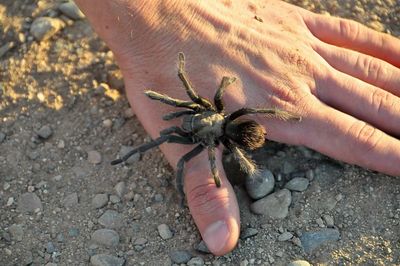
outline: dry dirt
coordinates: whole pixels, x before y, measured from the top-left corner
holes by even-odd
[[[254,233],[240,240],[237,248],[227,256],[217,257],[199,251],[197,247],[201,239],[187,209],[179,208],[173,182],[174,174],[161,153],[156,149],[134,159],[134,163],[127,166],[112,167],[109,162],[115,159],[122,145],[131,146],[150,140],[135,117],[130,113],[128,103],[122,92],[123,84],[112,54],[84,20],[73,20],[62,17],[66,26],[47,41],[37,42],[29,32],[33,19],[44,15],[61,17],[57,7],[62,1],[0,0],[0,46],[7,50],[0,57],[0,265],[88,265],[95,254],[109,254],[114,259],[122,258],[126,265],[171,265],[181,249],[194,258],[188,265],[286,265],[293,260],[304,259],[314,265],[400,265],[400,178],[391,177],[334,161],[303,147],[294,147],[272,143],[260,152],[259,161],[268,166],[278,179],[277,190],[289,179],[295,176],[305,176],[311,181],[308,189],[303,192],[293,192],[288,216],[281,220],[272,220],[250,213],[249,206],[251,201],[242,187],[236,188],[241,205],[242,229]],[[333,1],[292,1],[312,11],[352,18],[379,30],[400,36],[400,2],[387,0]],[[339,239],[322,245],[310,252],[306,252],[299,239],[305,232],[321,230],[329,226],[341,233]],[[119,235],[119,241],[108,246],[93,243],[93,232],[104,227],[111,227]],[[161,239],[157,227],[167,223],[173,235],[171,239]],[[107,194],[103,207],[94,208],[91,201],[98,194]],[[100,218],[108,210],[114,210],[118,213],[111,217],[111,225],[104,226]],[[288,231],[290,240],[279,241],[279,237]],[[326,217],[333,218],[333,225],[329,225]],[[119,265],[103,263],[98,265]]]

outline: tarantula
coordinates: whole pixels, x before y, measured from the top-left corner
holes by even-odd
[[[287,112],[274,108],[267,109],[261,108],[242,108],[230,114],[225,113],[222,98],[225,89],[237,79],[233,77],[223,77],[220,85],[214,97],[214,104],[197,94],[190,82],[184,69],[185,61],[183,53],[179,53],[179,59],[178,76],[182,82],[187,93],[192,101],[187,101],[176,99],[160,93],[150,90],[144,92],[150,99],[159,101],[172,106],[185,108],[185,110],[169,113],[163,116],[163,120],[171,120],[179,117],[183,117],[181,127],[175,126],[162,130],[159,137],[134,149],[121,158],[111,162],[112,165],[122,163],[135,153],[141,153],[158,146],[163,143],[198,144],[195,148],[186,154],[178,161],[177,166],[176,186],[182,201],[184,198],[183,183],[184,179],[183,176],[184,164],[207,148],[212,173],[216,186],[220,187],[221,183],[216,165],[216,147],[221,143],[233,154],[236,160],[238,160],[243,171],[249,175],[254,174],[257,169],[255,164],[246,153],[245,150],[253,150],[262,146],[265,141],[265,137],[264,128],[259,124],[253,120],[237,118],[249,114],[263,114],[280,118],[286,120],[300,120],[300,118]]]

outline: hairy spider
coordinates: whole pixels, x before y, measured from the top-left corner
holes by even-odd
[[[111,162],[112,165],[122,163],[135,153],[141,153],[158,146],[163,143],[198,144],[195,148],[186,154],[178,161],[177,166],[176,186],[182,201],[184,198],[183,184],[184,180],[183,176],[184,164],[199,154],[205,149],[207,149],[212,173],[216,186],[220,187],[221,183],[216,165],[216,147],[221,143],[233,154],[236,160],[238,160],[243,171],[250,175],[257,170],[256,166],[246,153],[245,150],[253,150],[262,146],[265,141],[265,137],[264,128],[259,124],[253,120],[245,119],[237,119],[242,116],[249,114],[262,114],[280,118],[286,120],[300,120],[300,118],[287,112],[274,108],[267,109],[261,108],[242,108],[230,114],[225,114],[222,98],[225,89],[237,79],[233,77],[223,77],[220,85],[214,97],[214,104],[197,94],[190,82],[184,69],[185,61],[183,52],[178,54],[179,61],[178,76],[182,82],[191,101],[187,101],[176,99],[160,93],[150,90],[144,92],[149,98],[172,106],[186,108],[185,110],[170,113],[163,116],[163,120],[169,120],[183,116],[181,127],[175,126],[162,130],[159,137],[134,149],[121,158]]]

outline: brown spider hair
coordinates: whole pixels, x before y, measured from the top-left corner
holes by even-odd
[[[239,120],[241,121],[236,121],[228,123],[225,130],[226,136],[237,144],[245,149],[254,150],[254,149],[262,147],[265,142],[265,129],[261,125],[256,122],[252,120]]]

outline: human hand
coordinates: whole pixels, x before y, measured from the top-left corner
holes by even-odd
[[[114,1],[76,0],[95,29],[113,51],[124,74],[127,96],[135,112],[145,128],[154,139],[162,129],[175,125],[170,121],[162,121],[161,116],[173,109],[150,100],[144,96],[143,91],[149,88],[183,100],[186,96],[177,76],[176,58],[179,51],[187,55],[187,71],[196,89],[202,96],[212,99],[222,76],[233,76],[240,79],[226,91],[225,100],[227,113],[244,106],[255,107],[275,107],[300,115],[303,119],[301,123],[291,123],[275,120],[257,119],[266,129],[268,139],[298,145],[304,145],[337,159],[393,175],[400,175],[400,141],[394,137],[400,135],[400,41],[388,35],[375,32],[352,21],[318,15],[279,1],[258,1],[256,5],[245,1],[179,1],[175,0],[159,1]],[[240,221],[237,201],[220,162],[221,156],[220,151],[217,155],[218,166],[222,181],[222,188],[215,187],[206,153],[202,153],[186,165],[185,188],[189,208],[204,240],[215,255],[223,255],[235,247],[239,235]],[[170,144],[160,146],[168,161],[174,166],[181,157],[193,147]],[[255,20],[255,14],[264,21]]]

